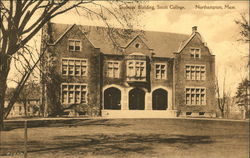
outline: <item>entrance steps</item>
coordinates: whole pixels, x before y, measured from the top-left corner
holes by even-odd
[[[102,117],[107,118],[176,118],[177,116],[177,110],[102,110]]]

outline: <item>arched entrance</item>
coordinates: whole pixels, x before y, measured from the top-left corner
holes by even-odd
[[[134,89],[132,89],[129,93],[129,109],[132,110],[144,110],[145,108],[145,92],[143,90],[136,88]]]
[[[156,90],[152,93],[153,97],[152,95],[153,110],[166,110],[168,107],[168,92],[166,90],[162,89],[158,89]]]
[[[119,89],[111,87],[111,88],[106,89],[104,92],[104,109],[108,109],[119,110],[121,109],[121,103],[120,105],[121,99],[121,91]]]

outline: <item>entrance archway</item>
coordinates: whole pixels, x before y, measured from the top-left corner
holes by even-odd
[[[108,109],[119,110],[121,109],[121,91],[119,89],[113,87],[106,89],[104,92],[104,109]]]
[[[168,107],[168,92],[166,90],[162,89],[158,89],[154,91],[153,90],[152,96],[153,94],[152,98],[153,108],[152,106],[153,110],[166,110]]]
[[[144,110],[145,108],[145,92],[143,90],[136,88],[134,89],[132,89],[129,93],[129,109],[132,110]]]

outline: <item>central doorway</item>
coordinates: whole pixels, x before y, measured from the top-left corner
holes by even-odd
[[[145,92],[142,90],[138,88],[134,88],[136,89],[132,89],[129,93],[129,109],[132,110],[144,110],[145,108]]]

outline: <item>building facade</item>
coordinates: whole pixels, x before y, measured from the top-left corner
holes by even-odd
[[[164,118],[171,117],[187,116],[196,117],[214,117],[216,112],[215,97],[215,56],[211,54],[209,49],[199,33],[197,31],[197,27],[193,27],[191,35],[161,32],[115,29],[99,27],[49,23],[43,28],[41,53],[43,53],[43,58],[41,62],[41,67],[42,71],[41,76],[42,94],[41,99],[45,109],[46,115],[51,115],[67,111],[82,115],[109,117],[138,117],[142,118],[155,117],[160,117]]]

